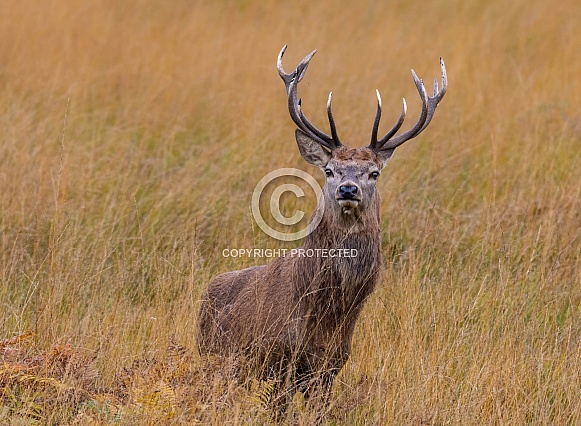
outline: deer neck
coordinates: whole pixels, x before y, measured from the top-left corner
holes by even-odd
[[[327,249],[340,247],[348,249],[350,244],[357,246],[358,240],[375,241],[378,247],[381,241],[380,234],[380,197],[378,191],[376,191],[368,207],[361,212],[346,214],[339,208],[335,207],[330,200],[325,200],[321,199],[318,204],[317,209],[311,221],[310,226],[313,226],[312,232],[306,237],[305,244],[305,248],[316,248]],[[313,220],[317,215],[321,215],[321,220],[318,224]]]
[[[379,196],[377,196],[373,204],[354,220],[338,216],[331,211],[325,211],[319,225],[307,236],[303,247],[307,254],[309,249],[321,249],[320,256],[307,256],[296,258],[295,269],[299,284],[299,298],[303,303],[308,322],[307,330],[317,330],[312,333],[313,339],[323,339],[335,333],[338,327],[349,333],[365,301],[375,287],[381,264],[381,246]],[[344,255],[332,256],[331,249],[341,250]]]

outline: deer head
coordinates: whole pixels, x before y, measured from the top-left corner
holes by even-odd
[[[422,102],[422,110],[419,120],[406,132],[396,136],[404,121],[407,109],[405,99],[400,117],[394,126],[379,140],[378,131],[382,109],[380,94],[377,90],[377,111],[372,131],[370,144],[360,148],[349,148],[340,142],[331,108],[332,92],[328,96],[327,111],[331,134],[330,136],[316,128],[304,115],[301,108],[301,100],[298,96],[298,84],[303,78],[310,61],[316,52],[316,50],[307,55],[289,75],[282,68],[282,58],[287,48],[286,44],[279,53],[277,64],[278,71],[286,86],[289,112],[292,119],[298,127],[295,134],[301,155],[308,162],[320,168],[326,174],[326,183],[323,189],[326,205],[342,218],[359,218],[377,198],[376,184],[382,170],[397,147],[419,135],[429,124],[437,107],[447,90],[447,78],[444,62],[440,57],[440,63],[442,74],[442,89],[438,91],[438,80],[434,79],[434,92],[432,97],[428,96],[422,80],[412,71],[413,78]]]

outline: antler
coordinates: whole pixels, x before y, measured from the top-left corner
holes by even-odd
[[[368,147],[375,151],[379,151],[392,150],[407,141],[419,135],[429,124],[439,103],[445,94],[447,89],[447,76],[444,61],[440,57],[440,63],[442,75],[442,89],[438,92],[438,80],[434,78],[434,93],[432,97],[428,97],[423,81],[417,77],[417,76],[412,68],[412,74],[414,81],[422,101],[422,112],[419,119],[415,125],[406,132],[396,137],[393,137],[400,128],[404,121],[407,109],[405,99],[403,99],[403,107],[402,112],[398,121],[392,129],[381,139],[377,141],[377,134],[382,110],[380,93],[377,91],[378,106],[372,133],[371,142]]]
[[[294,71],[289,74],[285,73],[282,64],[282,58],[286,50],[287,44],[281,50],[278,56],[277,65],[278,71],[285,84],[288,98],[288,105],[290,116],[300,130],[306,134],[318,143],[330,150],[334,150],[342,145],[338,137],[331,107],[332,91],[329,95],[327,105],[327,111],[331,132],[331,136],[329,136],[315,127],[304,115],[301,108],[301,101],[298,97],[298,84],[303,78],[310,61],[316,52],[315,49],[300,62]]]

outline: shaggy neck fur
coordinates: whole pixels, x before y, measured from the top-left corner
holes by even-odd
[[[371,294],[375,286],[381,262],[380,207],[379,195],[376,190],[370,206],[359,214],[343,214],[338,206],[326,206],[321,222],[306,239],[304,249],[349,249],[356,257],[298,257],[294,263],[293,273],[300,284],[297,288],[301,306],[309,312],[303,312],[308,319],[306,327],[316,340],[329,341],[332,334],[340,333],[350,341],[355,322],[367,297]]]

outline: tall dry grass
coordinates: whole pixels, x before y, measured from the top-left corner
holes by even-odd
[[[374,88],[382,90],[386,117],[397,118],[402,95],[407,98],[412,122],[421,109],[408,69],[427,79],[438,74],[438,56],[446,59],[451,86],[428,131],[398,150],[381,178],[385,270],[379,290],[371,298],[358,325],[352,357],[335,385],[330,424],[576,424],[581,422],[581,60],[580,3],[573,0],[558,2],[409,2],[245,2],[68,1],[25,2],[4,0],[0,12],[0,335],[2,344],[0,424],[141,424],[146,423],[261,424],[270,420],[260,401],[268,384],[243,389],[219,375],[205,374],[197,357],[193,337],[199,296],[213,274],[263,262],[253,258],[223,259],[222,248],[277,246],[254,227],[249,208],[252,189],[264,174],[278,167],[298,167],[318,174],[300,159],[274,59],[283,44],[290,44],[285,59],[288,69],[313,48],[319,49],[301,90],[307,115],[322,126],[327,92],[334,90],[334,109],[342,139],[354,146],[367,144],[374,113]],[[290,423],[309,424],[313,416],[302,408],[298,399]]]

